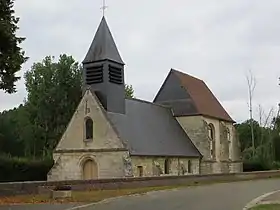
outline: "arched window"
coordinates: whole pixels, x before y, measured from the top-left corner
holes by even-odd
[[[231,156],[232,152],[231,154],[232,149],[231,134],[229,128],[226,128],[226,138],[228,142],[228,157],[230,161],[232,157],[231,158],[232,154]]]
[[[208,137],[211,138],[209,139],[214,141],[215,139],[215,132],[214,127],[212,123],[211,122],[208,126]]]
[[[164,170],[165,174],[169,174],[170,168],[170,160],[168,159],[165,160],[165,164],[164,167],[165,165]]]
[[[214,126],[211,122],[208,126],[208,136],[210,140],[210,156],[212,159],[215,158],[215,131]]]
[[[226,130],[226,137],[228,142],[230,142],[230,136],[231,138],[230,134],[230,131],[228,127]]]
[[[90,140],[93,139],[93,122],[91,118],[86,118],[85,123],[85,128],[86,140]]]

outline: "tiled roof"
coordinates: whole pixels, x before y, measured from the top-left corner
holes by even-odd
[[[232,118],[229,115],[211,91],[207,86],[204,81],[179,71],[172,69],[171,70],[155,99],[154,102],[171,106],[176,116],[198,115],[202,115],[211,117],[227,121],[234,122]]]

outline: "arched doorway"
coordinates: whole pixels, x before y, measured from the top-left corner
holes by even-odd
[[[96,179],[98,176],[98,172],[97,165],[95,161],[91,159],[89,159],[85,161],[83,165],[83,179],[85,180]]]

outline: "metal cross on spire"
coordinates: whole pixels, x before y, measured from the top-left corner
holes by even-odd
[[[109,7],[107,6],[106,5],[106,0],[103,0],[103,6],[101,8],[103,12],[103,18],[105,15],[105,10]]]

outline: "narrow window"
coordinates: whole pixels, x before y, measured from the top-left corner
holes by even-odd
[[[227,127],[226,132],[226,137],[228,142],[230,142],[230,131]]]
[[[188,160],[188,173],[192,173],[192,167],[191,160]]]
[[[169,174],[170,168],[170,161],[171,160],[167,159],[165,161],[165,167],[164,168],[165,174]]]
[[[138,172],[138,176],[141,177],[143,177],[143,166],[138,166],[137,168]]]
[[[208,126],[208,135],[210,142],[210,156],[211,158],[215,158],[215,133],[214,126],[211,122]]]
[[[215,133],[213,124],[212,123],[208,125],[208,135],[211,141],[212,139],[214,142],[215,138]]]
[[[86,135],[86,140],[90,140],[93,139],[93,122],[91,118],[87,118],[85,122],[85,127],[86,133],[85,131]]]
[[[229,128],[227,128],[226,131],[226,136],[228,143],[228,155],[229,161],[232,157],[231,156],[231,149],[232,147],[231,142],[232,144],[231,140],[231,136]]]

